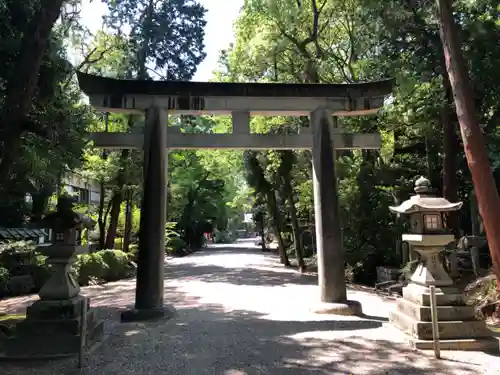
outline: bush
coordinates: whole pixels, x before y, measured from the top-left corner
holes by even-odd
[[[183,239],[178,236],[174,237],[170,237],[166,243],[165,250],[167,254],[179,254],[181,251],[185,249],[185,242]]]
[[[129,257],[125,252],[118,250],[102,250],[96,253],[100,255],[103,261],[107,266],[104,273],[104,281],[114,281],[129,277],[133,275],[133,270],[130,265]]]
[[[119,250],[121,250],[123,247],[123,238],[119,237],[116,237],[114,241],[114,249]]]
[[[9,294],[14,296],[25,295],[31,293],[34,288],[34,281],[31,275],[22,275],[20,276],[11,276],[7,283],[7,290]]]
[[[24,271],[25,266],[36,264],[36,255],[35,251],[36,247],[34,243],[30,241],[14,241],[0,244],[0,265],[5,268],[8,269],[10,274],[16,276],[21,276],[27,273]]]
[[[0,297],[6,296],[8,291],[7,288],[9,277],[9,272],[6,268],[2,267],[0,267]]]
[[[129,260],[131,260],[135,262],[137,262],[138,248],[138,244],[129,244],[129,247],[127,253]]]
[[[236,238],[235,238],[234,234],[228,231],[219,231],[217,230],[213,232],[214,243],[219,243],[223,243],[222,244],[234,242]]]
[[[180,253],[186,246],[185,241],[181,237],[179,233],[175,231],[176,223],[170,222],[166,224],[165,231],[165,252],[172,255]]]
[[[74,266],[74,272],[79,284],[83,286],[96,283],[103,282],[105,278],[107,271],[107,265],[102,258],[101,252],[95,252],[97,253],[82,254],[78,256],[78,259]]]
[[[28,278],[20,279],[11,283],[9,294],[13,295],[24,294],[31,292],[38,292],[48,279],[51,273],[50,266],[45,264],[46,257],[40,254],[36,250],[36,245],[30,241],[11,241],[0,245],[0,267],[7,269],[10,277],[30,276],[30,282],[22,282],[18,280],[28,280]]]

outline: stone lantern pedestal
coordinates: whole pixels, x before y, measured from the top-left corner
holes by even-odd
[[[72,204],[67,197],[61,197],[58,206],[58,211],[48,216],[47,220],[53,231],[52,245],[40,249],[42,254],[47,256],[47,261],[52,267],[52,275],[39,292],[40,299],[27,308],[26,319],[16,324],[15,335],[4,339],[2,356],[9,358],[52,358],[76,355],[80,351],[82,322],[86,319],[86,346],[89,347],[103,336],[103,323],[97,320],[94,313],[90,308],[89,298],[79,295],[80,287],[70,274],[71,267],[76,259],[76,255],[82,251],[80,244],[81,229],[85,226],[86,220],[72,211]],[[85,311],[86,316],[81,315]]]
[[[491,331],[487,329],[485,322],[475,318],[474,308],[467,305],[464,297],[453,284],[452,280],[443,267],[439,259],[439,253],[446,245],[454,240],[454,236],[448,233],[444,227],[441,214],[448,211],[457,210],[461,207],[462,203],[451,203],[442,198],[436,197],[431,194],[429,181],[421,177],[416,183],[415,190],[417,194],[397,207],[390,207],[391,211],[402,214],[410,214],[411,233],[403,235],[402,239],[410,244],[421,257],[421,262],[412,276],[408,285],[403,288],[403,297],[397,300],[396,309],[390,313],[389,321],[410,336],[409,342],[418,349],[433,349],[430,298],[429,286],[434,286],[436,290],[437,313],[441,350],[487,350],[498,351],[499,345],[498,340],[492,337]]]

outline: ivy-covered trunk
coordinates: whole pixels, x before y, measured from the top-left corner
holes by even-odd
[[[289,212],[290,218],[293,234],[294,239],[295,251],[297,262],[298,267],[300,272],[304,272],[306,268],[303,255],[303,248],[302,237],[299,222],[297,216],[297,211],[295,205],[295,201],[293,193],[293,189],[289,173],[284,176],[284,188],[288,202]],[[292,152],[290,151],[284,151],[287,152]]]
[[[117,233],[119,216],[120,214],[121,206],[123,199],[123,194],[122,190],[116,190],[113,192],[113,196],[110,203],[111,207],[109,215],[109,223],[106,237],[105,246],[106,249],[113,249],[115,240]]]
[[[281,232],[282,232],[281,217],[279,209],[274,191],[270,190],[267,195],[267,201],[270,213],[271,213],[273,230],[275,234],[278,245],[278,251],[280,258],[280,262],[289,268],[290,264],[287,254],[285,246]]]
[[[113,192],[111,200],[111,208],[109,216],[109,224],[106,239],[106,248],[110,249],[114,249],[114,243],[117,233],[119,216],[121,211],[121,206],[123,202],[124,198],[124,192],[126,180],[127,179],[126,172],[127,168],[126,167],[127,160],[129,156],[130,150],[125,148],[121,153],[120,158],[120,164],[122,167],[118,174],[117,181],[117,185]]]
[[[133,195],[131,189],[128,189],[126,195],[126,203],[125,220],[125,224],[123,242],[123,249],[121,249],[125,252],[128,252],[131,237],[132,231],[132,203],[133,205],[132,199]]]
[[[106,193],[104,181],[100,181],[100,195],[98,211],[98,218],[97,223],[98,221],[99,235],[99,249],[104,249],[105,247],[106,231],[105,226],[106,228],[106,218],[107,214],[105,211],[105,195]]]

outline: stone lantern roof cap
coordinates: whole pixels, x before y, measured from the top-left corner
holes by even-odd
[[[462,202],[453,203],[444,198],[435,196],[429,180],[422,176],[415,182],[415,186],[414,190],[416,194],[398,206],[393,206],[389,207],[391,212],[402,214],[410,214],[420,212],[446,212],[459,210],[463,204]]]
[[[57,211],[48,214],[42,221],[47,224],[51,228],[56,229],[70,229],[74,228],[81,229],[85,228],[88,229],[93,229],[96,223],[94,220],[79,213],[73,211],[73,198],[67,195],[63,195],[58,198]]]

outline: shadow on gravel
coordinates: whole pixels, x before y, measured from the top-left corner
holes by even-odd
[[[335,340],[308,337],[303,333],[318,331],[367,329],[377,327],[381,323],[372,321],[350,321],[288,322],[264,320],[261,315],[250,311],[224,311],[221,306],[199,304],[195,307],[186,308],[181,305],[177,314],[172,320],[149,323],[114,324],[110,337],[98,348],[88,355],[82,374],[131,375],[154,374],[203,375],[216,374],[271,375],[290,374],[346,375],[351,373],[355,375],[408,374],[434,375],[455,374],[471,375],[478,373],[476,368],[444,360],[439,361],[395,343],[383,340],[370,340],[359,336]],[[2,363],[2,375],[24,375],[79,374],[75,358],[48,362],[32,362],[20,365]],[[115,315],[119,314],[119,310],[105,311],[103,307],[99,312]]]
[[[274,270],[254,268],[230,268],[213,265],[201,265],[194,263],[184,263],[182,268],[171,265],[166,267],[166,278],[171,279],[187,278],[185,280],[196,280],[210,283],[214,282],[221,283],[227,283],[237,285],[270,286],[276,286],[288,284],[313,285],[317,283],[317,277],[314,275],[302,275],[284,270]]]
[[[99,316],[106,318],[106,327],[109,337],[94,351],[87,355],[83,371],[76,370],[76,359],[14,365],[2,363],[0,374],[5,375],[103,374],[110,375],[263,375],[297,375],[306,374],[329,375],[374,375],[397,374],[443,375],[448,374],[472,375],[481,372],[478,367],[445,360],[437,361],[428,355],[415,351],[400,343],[371,339],[370,333],[383,325],[380,319],[307,321],[290,321],[268,320],[264,314],[246,310],[226,310],[223,305],[205,303],[200,296],[185,293],[175,286],[168,284],[168,280],[202,280],[208,282],[232,283],[238,285],[273,285],[311,283],[316,281],[298,274],[250,268],[240,269],[187,263],[166,266],[165,300],[174,305],[178,311],[172,319],[150,323],[119,323],[119,312],[133,304],[135,295],[135,281],[122,281],[85,289],[85,294],[92,296],[92,305],[97,309]],[[340,337],[333,339],[328,336],[333,331],[339,331]]]

